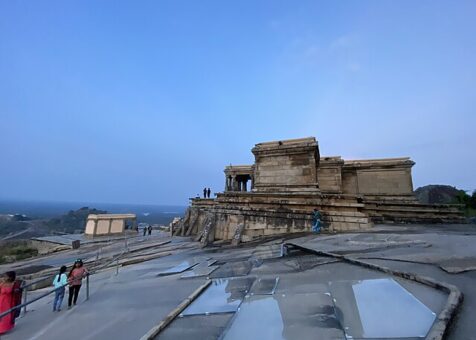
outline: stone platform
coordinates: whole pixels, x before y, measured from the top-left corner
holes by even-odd
[[[317,205],[323,215],[323,220],[325,228],[330,231],[353,230],[359,230],[371,228],[372,223],[363,211],[364,204],[357,202],[356,198],[351,196],[323,195],[314,195],[307,193],[295,193],[222,193],[212,202],[199,199],[193,200],[191,208],[184,217],[182,233],[195,235],[201,232],[213,213],[214,235],[210,236],[210,240],[219,239],[233,239],[240,225],[246,226],[241,234],[241,241],[249,241],[255,237],[309,231],[312,224],[312,211]]]

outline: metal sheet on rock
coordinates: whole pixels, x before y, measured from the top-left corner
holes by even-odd
[[[238,308],[249,289],[254,279],[250,278],[237,278],[235,279],[221,279],[213,280],[210,286],[191,304],[180,314],[181,316],[203,314],[235,312]]]
[[[271,295],[275,292],[277,285],[279,281],[279,277],[275,277],[277,278],[270,278],[272,279],[264,278],[260,278],[256,280],[250,291],[250,295]]]
[[[339,324],[331,297],[325,294],[317,293],[306,293],[304,294],[293,294],[255,295],[247,297],[242,303],[231,324],[223,336],[223,340],[241,340],[246,339],[277,340],[284,339],[288,340],[345,339],[344,333]]]
[[[175,266],[165,270],[158,273],[157,276],[162,276],[175,274],[184,272],[186,270],[196,265],[198,263],[195,261],[184,261],[179,264]]]
[[[384,338],[388,339],[395,338],[421,338],[426,336],[436,317],[433,312],[413,295],[394,280],[385,278],[359,281],[339,281],[330,283],[331,292],[336,306],[341,312],[340,317],[347,336],[360,339]]]
[[[196,277],[207,276],[209,275],[219,267],[220,266],[209,266],[206,262],[198,265],[194,267],[189,271],[188,271],[181,275],[181,278],[192,278]]]
[[[236,262],[228,262],[220,266],[220,268],[212,273],[211,277],[216,278],[221,278],[232,277],[243,276],[248,275],[252,267],[251,261],[238,261]]]

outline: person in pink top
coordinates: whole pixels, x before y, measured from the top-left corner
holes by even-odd
[[[68,276],[69,289],[68,302],[68,309],[70,309],[72,305],[76,305],[77,300],[82,283],[82,279],[88,275],[88,271],[83,265],[82,259],[75,260],[75,262]]]

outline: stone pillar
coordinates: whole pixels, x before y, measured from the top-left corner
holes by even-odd
[[[242,234],[244,229],[244,223],[239,223],[241,224],[238,224],[234,232],[232,243],[233,246],[237,246],[241,241]]]
[[[205,225],[202,231],[202,234],[200,242],[201,242],[201,247],[205,247],[207,246],[214,241],[215,235],[215,233],[216,219],[214,214],[208,213],[205,221]]]

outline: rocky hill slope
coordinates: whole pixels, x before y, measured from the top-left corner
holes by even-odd
[[[457,203],[457,197],[462,193],[464,193],[464,191],[448,185],[427,185],[419,188],[415,190],[415,194],[417,198],[421,203],[428,204],[448,204]]]

